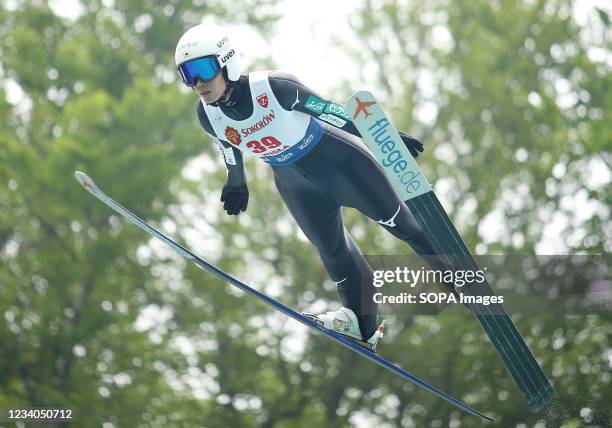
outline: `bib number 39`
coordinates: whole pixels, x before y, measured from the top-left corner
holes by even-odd
[[[253,153],[258,154],[265,152],[269,149],[278,147],[282,144],[279,140],[272,136],[266,136],[261,139],[261,141],[255,140],[250,141],[245,144]]]

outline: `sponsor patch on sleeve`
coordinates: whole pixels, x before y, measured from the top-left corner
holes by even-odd
[[[227,147],[229,148],[223,148],[222,150],[226,164],[232,165],[236,165],[236,161],[234,153],[232,147]]]
[[[334,103],[328,103],[324,111],[324,113],[329,113],[339,117],[345,120],[349,121],[351,120],[351,116],[347,113],[345,109],[342,105]]]
[[[309,96],[305,104],[305,108],[319,114],[324,112],[325,108],[328,105],[325,101],[318,98],[312,95],[310,96]]]
[[[347,122],[347,121],[336,116],[332,114],[325,113],[320,115],[319,114],[318,118],[340,128],[344,126]]]

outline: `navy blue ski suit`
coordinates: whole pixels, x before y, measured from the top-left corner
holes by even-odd
[[[408,208],[400,198],[376,161],[359,140],[359,134],[352,122],[327,115],[322,123],[324,131],[319,141],[304,157],[288,165],[272,165],[276,187],[289,210],[308,239],[314,244],[329,275],[335,283],[343,305],[353,310],[357,315],[363,337],[367,340],[376,330],[377,306],[373,301],[372,270],[343,224],[341,206],[352,207],[378,223],[393,235],[409,244],[417,253],[428,258],[434,251]],[[200,125],[228,151],[231,146],[233,153],[231,161],[225,156],[229,179],[223,190],[223,197],[228,214],[236,214],[245,209],[248,198],[242,155],[223,135],[216,135],[200,99],[196,107]],[[307,108],[308,99],[327,102],[288,73],[273,71],[268,77],[273,94],[284,109],[300,111],[321,120],[321,109]],[[242,120],[252,115],[254,102],[249,87],[248,76],[241,76],[228,98],[215,104],[229,117],[235,120]],[[421,144],[414,140],[407,143],[413,151]],[[402,136],[405,142],[411,137]]]

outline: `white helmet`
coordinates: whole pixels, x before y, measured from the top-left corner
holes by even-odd
[[[190,60],[207,56],[215,56],[221,68],[225,67],[227,72],[227,78],[231,81],[238,81],[241,71],[241,56],[232,44],[232,41],[223,28],[214,25],[204,24],[199,24],[186,31],[178,41],[175,53],[175,62],[177,67]]]

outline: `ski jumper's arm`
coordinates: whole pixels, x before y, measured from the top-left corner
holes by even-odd
[[[246,210],[248,204],[249,194],[246,179],[243,160],[241,152],[231,147],[230,143],[219,138],[215,133],[202,105],[202,101],[198,100],[196,108],[199,121],[203,129],[211,136],[223,155],[227,171],[227,181],[222,190],[220,200],[224,203],[223,207],[227,212],[228,215],[237,215]]]
[[[246,175],[244,169],[243,157],[241,151],[232,147],[230,143],[219,138],[215,133],[202,105],[202,101],[198,100],[196,107],[198,118],[203,129],[211,136],[221,152],[222,152],[224,160],[228,173],[228,177],[227,184],[236,188],[246,185]]]
[[[282,106],[287,110],[293,110],[301,112],[317,118],[360,138],[361,135],[353,123],[351,117],[345,110],[343,105],[329,101],[322,97],[312,90],[301,83],[297,77],[288,72],[278,71],[272,71],[269,76],[270,85],[275,96]],[[423,151],[423,144],[417,139],[399,131],[401,139],[415,158]]]

